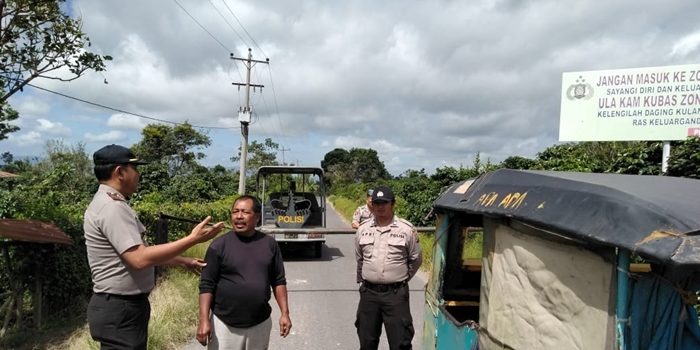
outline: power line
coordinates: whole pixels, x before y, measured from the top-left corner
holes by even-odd
[[[282,161],[283,165],[286,165],[285,154],[286,151],[291,151],[291,149],[289,148],[284,148],[284,146],[283,146],[277,150],[281,152],[282,152]]]
[[[272,78],[271,68],[269,64],[268,65],[268,70],[270,78],[271,87],[273,94],[273,99],[275,110],[275,115],[280,128],[280,130],[284,130],[279,114],[279,110],[276,95],[275,87],[274,82]]]
[[[255,40],[249,33],[228,5],[225,0],[222,0],[222,1],[226,7],[244,31],[252,41],[255,46],[265,57],[269,57],[260,47]]]
[[[191,19],[201,27],[204,31],[208,33],[210,37],[214,39],[217,43],[229,53],[233,52],[233,51],[229,49],[220,41],[208,30],[198,21],[176,0],[172,0],[191,18]]]
[[[242,36],[235,30],[233,26],[226,18],[221,12],[214,4],[211,0],[208,0],[210,4],[214,7],[217,12],[226,23],[241,41],[242,42],[247,46],[249,46],[248,44]]]
[[[122,113],[132,115],[137,117],[155,121],[177,125],[182,125],[187,124],[195,128],[208,129],[234,129],[237,127],[226,127],[204,126],[193,125],[188,123],[182,123],[165,120],[127,111],[93,102],[58,92],[41,87],[31,84],[26,85],[36,89],[51,93],[70,99],[102,108]]]

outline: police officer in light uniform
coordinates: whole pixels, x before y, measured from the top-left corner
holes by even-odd
[[[357,229],[363,223],[373,218],[373,215],[371,211],[371,197],[373,192],[372,188],[367,191],[366,202],[364,205],[358,207],[353,214],[352,221],[351,225],[353,229]]]
[[[205,265],[202,260],[177,256],[192,246],[215,237],[223,227],[223,222],[208,227],[209,217],[197,225],[189,235],[177,241],[149,247],[143,239],[145,228],[127,201],[138,187],[139,173],[136,166],[146,163],[136,158],[130,149],[117,145],[108,145],[95,152],[93,156],[95,174],[100,184],[98,189],[84,215],[84,231],[88,258],[93,284],[93,294],[89,303],[87,314],[91,337],[101,343],[101,349],[147,349],[147,333],[150,311],[148,296],[154,285],[154,265],[177,265],[193,270],[200,270]]]
[[[383,186],[376,187],[371,196],[374,219],[364,223],[357,230],[355,240],[355,253],[357,264],[357,282],[361,283],[360,290],[360,298],[355,325],[357,329],[361,350],[377,350],[381,333],[381,326],[384,324],[390,349],[413,349],[411,344],[414,332],[410,310],[408,282],[416,273],[422,262],[422,255],[416,230],[411,223],[394,215],[395,198],[390,188]]]

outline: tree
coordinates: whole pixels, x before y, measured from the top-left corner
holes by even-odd
[[[619,150],[613,162],[606,171],[623,174],[644,175],[657,175],[661,174],[662,153],[662,142],[640,141],[642,142],[631,142],[627,143],[625,148]]]
[[[535,160],[520,156],[510,156],[501,162],[500,167],[508,169],[519,169],[521,170],[536,169],[537,165],[537,161]]]
[[[606,169],[599,167],[597,159],[592,159],[591,155],[585,152],[585,149],[578,144],[574,143],[567,143],[549,147],[537,154],[537,161],[540,167],[545,170],[562,171],[595,172],[602,172]]]
[[[184,176],[175,176],[168,181],[168,186],[163,189],[162,194],[164,199],[176,202],[200,202],[204,201],[211,202],[233,194],[237,192],[237,177],[235,172],[226,170],[223,166],[218,165],[210,169],[202,166],[199,166],[190,173]]]
[[[46,157],[41,157],[35,162],[26,162],[20,177],[13,180],[16,184],[4,192],[7,181],[0,182],[0,216],[5,218],[38,220],[55,224],[72,239],[74,245],[32,244],[16,244],[8,245],[8,256],[13,257],[11,262],[17,274],[10,276],[0,276],[0,295],[13,283],[19,290],[29,290],[38,276],[48,288],[43,289],[44,311],[51,314],[59,313],[75,307],[90,289],[90,273],[85,256],[85,247],[83,243],[83,214],[97,186],[89,157],[85,152],[83,145],[66,146],[59,142],[49,142],[46,146]],[[5,271],[4,263],[10,263],[3,260],[0,264],[0,270]],[[16,164],[9,154],[2,157]],[[16,324],[21,328],[26,324]]]
[[[397,215],[408,220],[413,224],[417,226],[424,226],[428,224],[431,219],[427,216],[431,212],[432,204],[440,195],[441,184],[427,176],[424,169],[418,171],[414,170],[408,170],[393,181],[390,186],[398,198],[396,211]]]
[[[551,146],[539,153],[534,164],[529,164],[526,159],[517,159],[517,157],[510,157],[504,166],[508,167],[515,166],[527,166],[531,169],[539,169],[561,171],[595,172],[595,173],[610,172],[629,174],[658,174],[661,154],[659,149],[660,144],[652,142],[591,142],[569,143]]]
[[[344,164],[350,162],[350,155],[348,151],[341,148],[337,148],[325,154],[324,158],[321,162],[321,166],[325,172],[330,172],[330,167],[339,164]]]
[[[17,113],[7,103],[7,99],[24,88],[29,82],[38,77],[63,81],[75,80],[88,70],[104,71],[104,60],[111,60],[111,56],[102,56],[85,50],[85,46],[90,46],[89,38],[81,31],[80,21],[71,18],[60,9],[65,0],[0,0],[0,81],[1,85],[0,106],[0,140],[6,138],[7,133],[17,131],[18,127],[6,125],[17,117]]]
[[[212,143],[210,138],[194,129],[190,124],[186,123],[177,125],[173,127],[161,124],[149,124],[142,131],[143,139],[138,143],[132,147],[137,156],[147,161],[154,163],[162,163],[166,165],[168,173],[172,176],[190,171],[198,165],[197,161],[203,159],[206,155],[202,152],[195,151],[195,149],[209,146]]]
[[[276,158],[279,147],[279,143],[273,142],[271,138],[266,138],[262,143],[255,140],[248,145],[248,157],[246,165],[246,175],[251,175],[256,173],[261,166],[271,166],[280,165]],[[232,162],[239,162],[241,158],[240,146],[238,154],[239,155],[231,157]]]
[[[379,159],[377,151],[373,149],[353,148],[349,151],[352,167],[354,170],[354,176],[353,178],[355,182],[367,183],[376,181],[380,179],[389,179],[391,176],[385,167],[384,163]]]
[[[341,186],[353,183],[371,183],[379,180],[392,178],[386,169],[384,164],[379,158],[375,149],[353,148],[348,151],[338,148],[336,148],[325,155],[321,165],[325,172],[330,185],[334,185]]]
[[[149,193],[163,191],[175,183],[173,179],[177,177],[186,176],[195,172],[201,167],[197,161],[204,158],[206,154],[195,149],[210,146],[211,142],[209,137],[193,129],[191,125],[186,123],[181,125],[171,126],[160,124],[149,124],[142,131],[143,139],[131,147],[136,156],[151,163],[138,167],[141,174],[140,189],[136,195],[138,199]]]
[[[668,163],[668,167],[666,175],[672,176],[676,176],[700,179],[700,137],[688,137],[686,140],[674,143],[671,152]]]
[[[0,102],[0,140],[6,139],[8,134],[15,132],[19,130],[18,126],[7,123],[17,119],[19,116],[18,112],[13,109],[5,102]]]

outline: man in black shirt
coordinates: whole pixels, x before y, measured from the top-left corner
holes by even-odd
[[[289,333],[292,325],[289,315],[285,274],[280,248],[273,238],[254,229],[261,215],[261,204],[255,197],[245,195],[238,198],[232,206],[231,215],[233,231],[216,238],[207,250],[205,258],[206,264],[201,274],[199,305],[199,323],[197,333],[197,341],[211,349],[268,349],[271,326],[271,308],[269,304],[272,289],[281,313],[279,323],[281,336],[286,337]]]

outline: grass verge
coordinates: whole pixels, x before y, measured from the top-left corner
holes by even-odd
[[[350,222],[353,214],[356,209],[360,204],[347,198],[339,196],[331,195],[328,199],[333,205],[334,208],[339,214]]]
[[[199,276],[179,268],[168,268],[160,277],[156,286],[150,295],[151,311],[151,318],[149,324],[149,332],[148,349],[179,349],[185,343],[194,338],[197,326],[198,310],[198,292]],[[99,349],[99,345],[91,339],[87,325],[83,326],[72,333],[68,339],[48,348],[54,350],[78,350],[89,349],[94,350]],[[209,242],[194,246],[184,253],[185,256],[203,258]]]
[[[431,271],[432,267],[433,259],[433,250],[435,239],[434,232],[419,232],[419,244],[420,242],[423,258],[423,260],[421,265],[421,269],[425,271]]]

